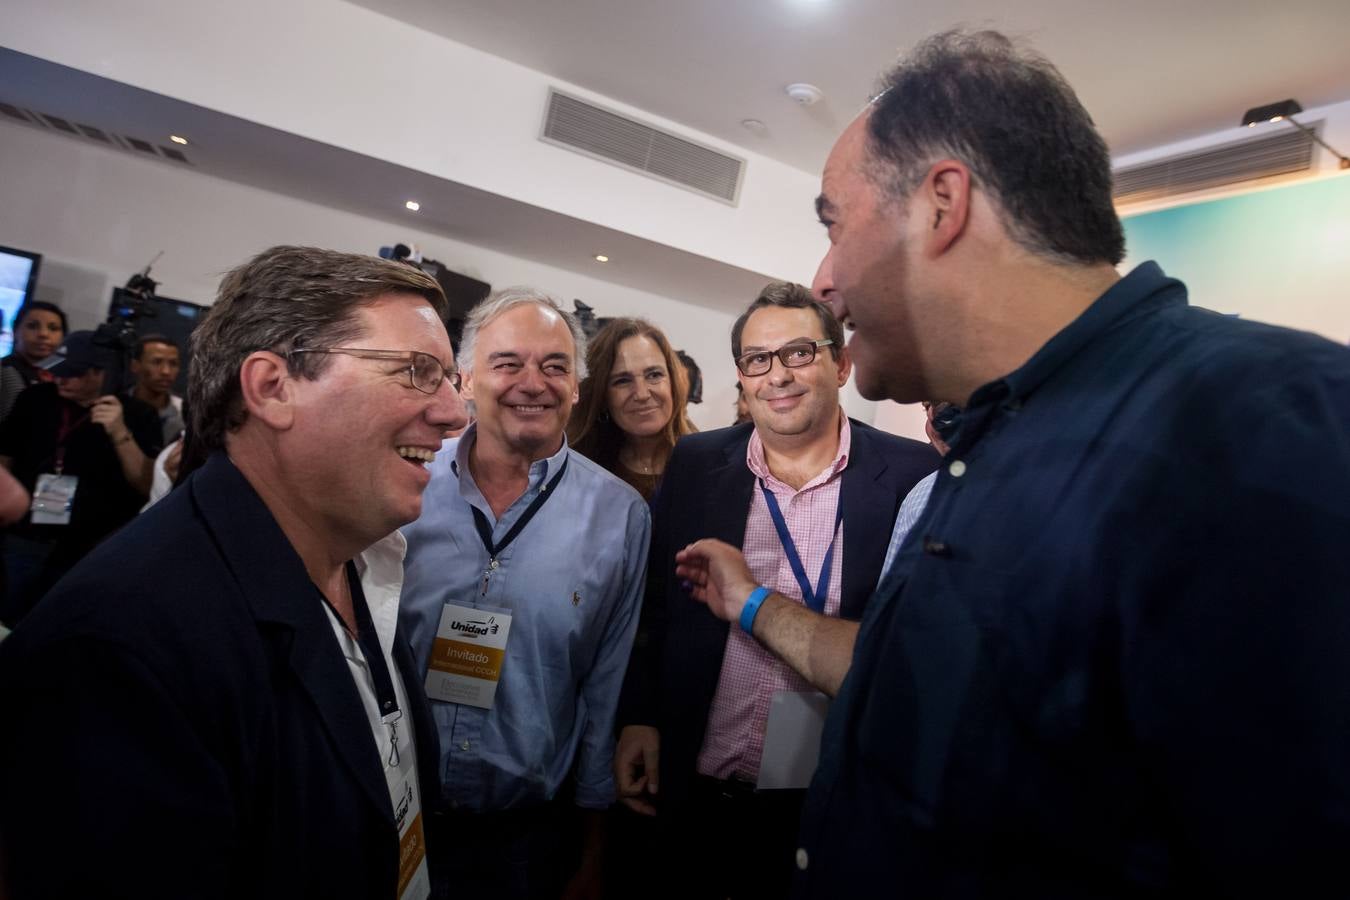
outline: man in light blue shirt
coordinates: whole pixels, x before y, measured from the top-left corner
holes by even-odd
[[[881,581],[889,572],[902,544],[925,510],[941,469],[930,473],[916,484],[905,497],[897,514],[881,571]],[[950,436],[957,426],[961,410],[953,404],[945,402],[934,403],[924,402],[924,406],[927,418],[925,430],[930,442],[940,455],[946,457],[949,447],[943,435]]]
[[[432,464],[422,517],[405,529],[408,548],[402,617],[432,701],[441,747],[442,803],[430,819],[429,842],[433,881],[438,896],[478,889],[495,897],[558,896],[570,878],[574,887],[598,885],[601,812],[613,802],[612,755],[615,710],[635,631],[649,543],[650,514],[637,492],[567,446],[563,433],[584,371],[584,338],[575,320],[544,294],[515,288],[477,306],[468,317],[460,356],[466,395],[478,419],[462,437],[447,442]],[[581,831],[586,837],[580,856],[565,843]],[[578,829],[572,804],[584,810],[585,827]]]

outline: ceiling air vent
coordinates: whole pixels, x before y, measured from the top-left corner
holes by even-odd
[[[744,161],[590,103],[551,89],[541,140],[654,177],[730,204],[735,205],[745,167]]]
[[[79,134],[75,126],[65,119],[60,117],[43,113],[43,117],[52,128],[73,135]]]
[[[110,139],[104,131],[95,127],[81,124],[77,128],[88,138],[105,143],[111,143]]]
[[[33,112],[0,99],[0,114],[28,125],[56,131],[79,138],[84,138],[121,149],[171,160],[183,164],[192,165],[191,161],[182,151],[172,147],[162,146],[157,147],[148,141],[120,134],[110,129],[74,121],[68,118],[45,112]]]
[[[14,105],[0,101],[0,112],[6,116],[29,124],[33,124],[29,115]]]
[[[1310,139],[1300,131],[1290,128],[1258,139],[1235,142],[1114,171],[1113,198],[1119,204],[1144,202],[1251,181],[1291,176],[1309,171],[1312,167],[1313,145]],[[1320,130],[1318,121],[1309,127]]]

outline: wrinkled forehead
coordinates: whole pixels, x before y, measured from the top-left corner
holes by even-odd
[[[530,303],[516,306],[504,311],[483,325],[479,331],[475,347],[475,358],[485,360],[489,354],[512,353],[524,359],[551,357],[561,354],[574,361],[576,353],[575,342],[567,323],[557,310],[538,304]]]

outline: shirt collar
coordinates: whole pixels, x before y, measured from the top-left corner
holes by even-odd
[[[851,444],[851,426],[848,418],[841,409],[838,414],[840,419],[837,454],[830,465],[808,483],[802,486],[802,491],[829,481],[847,467]],[[776,486],[784,484],[773,476],[767,464],[763,443],[756,427],[752,432],[747,448],[747,466],[756,477]]]
[[[565,461],[570,450],[565,433],[559,451],[549,457],[533,461],[530,466],[528,478],[529,486],[526,491],[536,489],[556,473]],[[453,472],[461,484],[473,481],[469,464],[469,454],[477,436],[477,422],[473,422],[465,431],[458,440],[454,459],[451,464]]]
[[[1180,281],[1167,277],[1156,262],[1146,261],[1115,283],[1081,314],[1046,343],[1025,363],[1009,375],[980,387],[972,394],[968,407],[972,409],[998,400],[1017,405],[1084,348],[1105,333],[1127,320],[1167,306],[1183,306],[1187,301],[1185,287]]]

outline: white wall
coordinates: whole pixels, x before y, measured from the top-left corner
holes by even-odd
[[[345,251],[370,253],[397,241],[417,243],[425,255],[496,286],[527,283],[550,292],[568,305],[579,297],[605,315],[641,315],[665,329],[675,347],[687,350],[700,364],[705,378],[704,403],[690,408],[695,422],[702,430],[729,424],[733,417],[735,372],[730,360],[729,335],[734,316],[425,233],[203,175],[26,127],[0,123],[0,243],[44,254],[37,296],[61,304],[75,328],[91,328],[104,318],[111,290],[162,249],[166,253],[153,270],[161,295],[203,304],[211,304],[221,274],[260,250],[279,243],[311,244]]]

